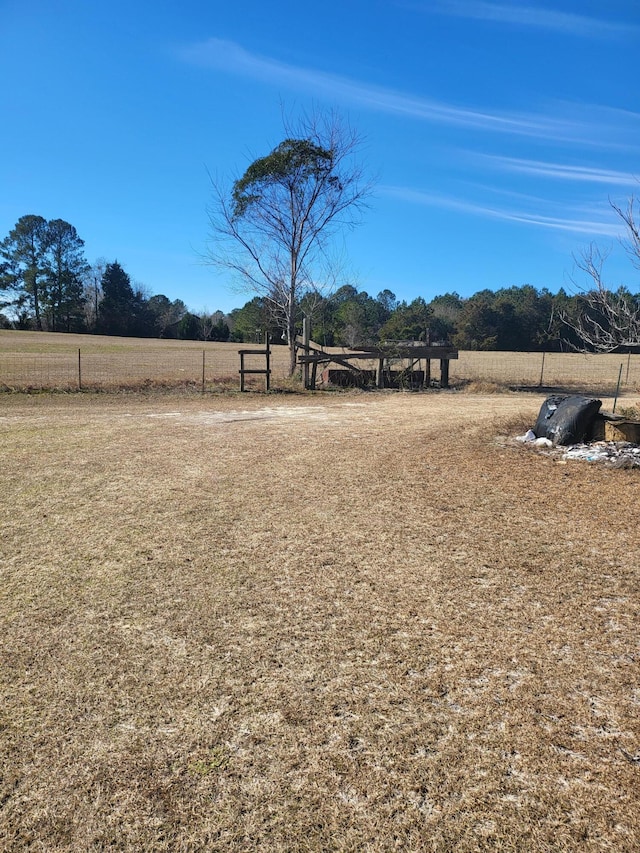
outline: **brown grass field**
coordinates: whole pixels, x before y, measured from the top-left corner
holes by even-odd
[[[48,388],[77,389],[79,384],[85,389],[94,389],[138,387],[142,384],[202,388],[209,391],[238,386],[239,348],[261,348],[257,344],[212,343],[0,330],[0,391]],[[588,355],[573,353],[477,352],[461,351],[458,359],[451,362],[450,373],[453,387],[480,380],[511,388],[560,387],[613,395],[620,378],[622,391],[628,393],[640,392],[640,355]],[[272,377],[274,386],[287,388],[288,351],[285,346],[273,346],[272,351]],[[264,367],[264,358],[249,356],[246,367]],[[263,377],[251,377],[246,381],[256,389],[264,386]],[[439,380],[439,360],[434,360],[431,367],[434,380]],[[364,367],[374,367],[375,363],[359,362]],[[346,351],[336,347],[328,350],[339,353]]]
[[[0,768],[0,851],[637,851],[640,847],[639,473],[540,455],[511,440],[532,423],[543,397],[523,394],[400,393],[225,394],[205,397],[179,394],[0,394]]]

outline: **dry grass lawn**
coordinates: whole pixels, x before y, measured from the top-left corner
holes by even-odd
[[[522,395],[352,394],[262,396],[6,395],[0,400],[0,764],[0,851],[637,851],[640,847],[639,472],[552,460],[505,439],[530,425],[542,398]]]

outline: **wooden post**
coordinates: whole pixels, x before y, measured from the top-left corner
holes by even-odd
[[[201,389],[203,395],[205,391],[205,351],[203,348],[202,355],[202,387]]]
[[[543,383],[544,370],[545,362],[545,355],[546,355],[545,351],[543,351],[542,356],[542,360],[540,377],[539,382],[539,387],[542,387]]]
[[[378,362],[376,381],[376,384],[379,389],[384,387],[384,359],[379,357]]]
[[[269,334],[267,331],[265,334],[265,346],[266,364],[265,385],[266,391],[270,391],[270,347]]]
[[[310,338],[309,318],[306,315],[303,319],[303,341],[304,353],[307,357],[310,352],[309,346]],[[305,361],[303,365],[303,386],[305,390],[309,390],[309,363]]]
[[[440,387],[443,388],[449,388],[449,359],[440,359],[440,374],[441,372]]]
[[[431,383],[431,360],[427,358],[425,361],[424,387],[429,388]]]
[[[79,347],[78,350],[78,389],[82,391],[82,383],[81,362],[81,351]]]

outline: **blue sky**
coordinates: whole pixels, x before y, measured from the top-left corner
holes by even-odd
[[[571,282],[574,256],[593,241],[611,252],[606,268],[609,283],[640,290],[637,276],[617,240],[622,230],[609,205],[640,193],[640,90],[637,84],[637,49],[640,44],[640,4],[635,0],[528,0],[327,0],[323,5],[277,0],[270,3],[199,0],[94,3],[89,0],[0,0],[0,57],[2,133],[0,137],[0,238],[6,236],[22,214],[69,220],[84,240],[87,258],[117,259],[146,291],[184,300],[191,310],[231,310],[252,297],[231,289],[227,276],[201,262],[208,235],[209,171],[224,179],[240,175],[254,158],[267,154],[283,137],[282,111],[293,117],[301,110],[335,108],[365,137],[364,158],[378,182],[362,226],[346,236],[349,281],[374,296],[386,287],[405,300],[455,291],[466,297],[479,290],[526,284],[555,291]]]

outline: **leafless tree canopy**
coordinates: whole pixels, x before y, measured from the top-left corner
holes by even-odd
[[[266,156],[256,160],[229,187],[212,178],[213,201],[209,210],[210,238],[207,260],[233,273],[239,286],[265,298],[282,324],[291,352],[291,371],[295,366],[295,335],[298,307],[302,296],[330,290],[336,283],[337,270],[334,242],[339,230],[352,228],[359,223],[372,186],[357,158],[362,143],[359,135],[336,116],[303,117],[295,126],[285,126],[286,138]]]
[[[603,277],[603,268],[607,256],[594,243],[576,259],[577,267],[591,279],[591,287],[580,291],[581,310],[574,318],[563,314],[563,320],[576,334],[580,342],[580,349],[598,352],[610,352],[623,348],[640,346],[640,299],[625,287],[621,287],[614,291],[607,286]],[[625,209],[612,203],[612,208],[624,224],[626,237],[622,242],[634,266],[640,270],[640,233],[637,221],[636,200],[632,195]]]
[[[622,242],[635,268],[640,270],[640,226],[637,221],[636,200],[634,196],[630,196],[625,210],[613,203],[612,204],[613,209],[625,225],[626,233],[626,239]]]

